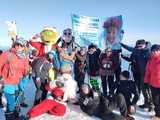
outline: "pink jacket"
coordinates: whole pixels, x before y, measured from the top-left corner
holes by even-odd
[[[8,51],[7,51],[2,54],[1,53],[0,60],[0,76],[2,76],[4,81],[4,84],[15,84],[13,85],[19,84],[20,79],[25,75],[28,73],[29,65],[27,58],[25,59],[20,58],[16,55],[15,50],[16,49],[12,49]],[[10,59],[9,57],[10,55]]]
[[[152,55],[147,64],[145,74],[144,83],[147,83],[153,87],[158,88],[160,88],[160,55]]]

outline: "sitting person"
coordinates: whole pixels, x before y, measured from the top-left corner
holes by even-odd
[[[63,116],[66,112],[66,104],[67,103],[63,102],[64,89],[63,91],[63,83],[61,83],[58,81],[54,81],[50,82],[50,84],[48,84],[44,87],[52,94],[48,95],[47,99],[46,99],[39,104],[35,106],[28,111],[27,116],[29,118],[33,118],[43,114],[47,112],[52,115],[59,116]]]
[[[78,100],[76,100],[77,84],[76,81],[72,78],[71,74],[68,74],[66,73],[62,75],[64,82],[64,94],[63,101],[68,101],[74,103]]]
[[[89,85],[85,83],[85,84],[82,85],[80,89],[80,97],[79,101],[80,107],[82,110],[82,111],[91,116],[95,116],[101,118],[103,120],[125,120],[125,118],[127,114],[127,110],[125,101],[123,96],[122,95],[116,96],[114,101],[110,101],[104,97],[103,97],[101,93],[97,92],[92,89],[91,89]],[[121,116],[112,112],[113,108],[116,108],[114,107],[118,107],[120,108]]]
[[[131,80],[129,80],[130,76],[130,73],[127,71],[123,71],[123,73],[122,71],[120,75],[120,79],[116,84],[116,95],[120,94],[124,96],[127,107],[128,112],[127,110],[128,116],[130,115],[128,114],[132,114],[136,112],[135,107],[139,97],[138,87],[137,89],[135,82]],[[133,99],[132,100],[132,95],[134,95]]]

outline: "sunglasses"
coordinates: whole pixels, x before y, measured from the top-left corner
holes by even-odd
[[[73,33],[68,32],[70,33],[65,32],[64,35],[71,35]]]

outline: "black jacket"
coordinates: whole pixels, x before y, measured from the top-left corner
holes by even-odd
[[[137,61],[137,65],[138,64],[141,76],[142,77],[144,77],[146,65],[150,56],[151,51],[150,50],[150,46],[152,45],[149,44],[145,47],[147,48],[141,49],[139,49],[128,46],[122,43],[121,42],[121,46],[128,50],[129,51],[135,53],[134,55],[136,56],[134,56]]]
[[[102,94],[98,92],[92,91],[91,91],[89,95],[84,95],[84,94],[80,92],[80,98],[79,103],[80,101],[80,107],[82,110],[82,111],[91,116],[93,115],[94,116],[101,118],[103,120],[124,120],[124,118],[123,117],[112,112],[112,110],[110,110],[109,105],[109,100],[102,96]]]
[[[134,52],[132,52],[130,56],[131,57],[126,56],[122,54],[121,57],[125,60],[129,62],[130,62],[132,72],[137,73],[139,74],[140,72],[138,63],[136,57],[136,53]]]
[[[87,57],[87,61],[86,59],[87,65],[87,70],[89,74],[90,75],[91,75],[95,76],[99,74],[98,71],[99,73],[99,57],[101,53],[101,51],[102,50],[98,49],[92,54],[89,54],[88,52]]]
[[[116,92],[117,94],[121,93],[125,98],[127,106],[130,105],[136,105],[137,101],[138,101],[139,95],[138,90],[134,81],[130,80],[120,80],[115,84],[116,86]],[[131,102],[132,95],[134,95],[133,99]]]

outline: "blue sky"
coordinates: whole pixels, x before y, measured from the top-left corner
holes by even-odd
[[[126,42],[128,44],[134,44],[136,39],[143,38],[154,43],[158,43],[160,39],[160,0],[1,0],[0,15],[0,46],[10,46],[10,41],[7,35],[7,27],[5,23],[6,20],[17,20],[17,26],[19,30],[19,34],[27,39],[31,37],[34,33],[38,33],[42,30],[43,26],[48,25],[55,26],[58,30],[60,35],[64,28],[71,27],[71,15],[72,13],[89,16],[104,17],[116,16],[121,14],[123,17],[123,28],[125,32],[123,42]]]

